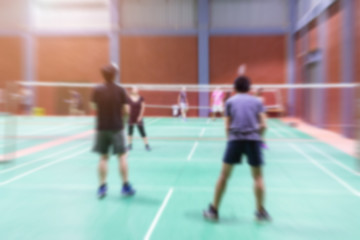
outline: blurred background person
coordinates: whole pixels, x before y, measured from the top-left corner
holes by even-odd
[[[145,110],[145,102],[144,98],[140,95],[137,87],[132,87],[130,93],[128,97],[128,101],[130,108],[130,114],[128,130],[128,149],[132,151],[133,136],[134,126],[136,126],[145,145],[145,149],[148,151],[152,150],[151,149],[149,145],[148,139],[146,135],[144,123],[143,118]]]
[[[31,115],[32,111],[32,98],[33,94],[31,89],[24,86],[22,86],[22,88],[21,86],[17,95],[16,94],[19,110],[19,114],[22,115]]]
[[[182,89],[179,94],[178,99],[178,104],[180,108],[181,116],[184,122],[185,120],[186,122],[188,107],[189,105],[186,91],[186,87],[182,87]]]
[[[237,71],[237,75],[240,76],[244,76],[246,74],[247,66],[246,64],[242,64],[238,67]]]
[[[74,90],[70,90],[69,92],[70,96],[70,99],[65,101],[68,103],[69,103],[69,115],[82,115],[84,114],[84,110],[82,97],[80,93]]]
[[[174,104],[173,106],[172,104],[172,116],[174,117],[178,117],[179,115],[179,109],[180,111],[179,105]]]
[[[5,112],[5,108],[4,104],[5,106],[5,101],[4,90],[2,89],[0,89],[0,112],[1,114]]]
[[[255,96],[264,104],[265,104],[265,101],[263,93],[263,88],[257,88],[255,92]]]
[[[222,89],[218,87],[212,92],[211,97],[211,103],[212,119],[215,120],[218,114],[221,118],[223,116],[224,106],[224,102],[225,94],[222,90]]]

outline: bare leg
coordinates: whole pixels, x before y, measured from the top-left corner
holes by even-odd
[[[145,132],[145,128],[143,124],[140,125],[140,124],[136,127],[138,127],[138,130],[143,140],[145,145],[147,146],[149,143],[148,144],[148,139]]]
[[[224,192],[226,188],[228,178],[231,176],[232,168],[233,170],[233,165],[231,165],[224,163],[222,168],[221,173],[216,186],[213,204],[213,206],[216,210],[218,209]]]
[[[128,144],[131,145],[132,143],[133,137],[132,136],[128,136]]]
[[[148,139],[149,138],[145,137],[143,139],[145,145],[148,145],[149,144]]]
[[[102,185],[106,183],[107,174],[108,170],[108,155],[102,155],[99,163],[98,170],[100,185]]]
[[[133,125],[129,125],[128,130],[128,142],[127,142],[130,147],[131,148],[133,137],[133,131],[134,127]]]
[[[264,207],[264,191],[265,193],[263,179],[262,175],[262,171],[261,167],[252,167],[252,174],[254,181],[254,191],[256,199],[256,206],[258,211],[262,211]]]
[[[185,109],[181,109],[182,117],[184,119],[186,119],[186,110]]]
[[[119,155],[119,172],[122,179],[123,183],[128,183],[128,169],[127,158],[127,154],[125,153],[126,154]]]
[[[264,138],[264,136],[266,132],[266,129],[265,128],[261,128],[260,130],[260,134],[262,138],[263,140]]]

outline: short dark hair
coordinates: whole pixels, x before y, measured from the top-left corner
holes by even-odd
[[[112,64],[111,64],[104,66],[101,70],[101,72],[106,82],[113,82],[117,73],[117,68]]]
[[[250,91],[251,85],[251,81],[248,77],[244,76],[239,76],[241,77],[236,78],[234,82],[234,87],[237,92],[246,93]]]

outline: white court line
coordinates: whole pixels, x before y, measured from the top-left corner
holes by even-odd
[[[60,191],[64,190],[83,191],[94,190],[94,184],[18,184],[11,187],[13,189],[32,189],[49,190]],[[267,188],[267,191],[272,193],[287,194],[296,194],[321,195],[350,195],[352,194],[344,189],[337,190],[318,188],[306,188],[302,189],[286,188]],[[214,187],[199,187],[179,186],[177,187],[152,185],[140,185],[135,188],[142,191],[152,191],[162,192],[168,190],[170,187],[177,191],[189,193],[210,193],[214,191]],[[253,192],[253,188],[240,188],[228,187],[227,191],[235,193],[249,193]]]
[[[71,124],[67,123],[65,124],[61,124],[54,127],[54,126],[48,128],[42,129],[29,129],[27,132],[26,130],[22,132],[26,135],[27,134],[31,134],[45,132],[55,129],[58,129],[64,127],[71,126]],[[41,127],[41,125],[36,126],[39,127]],[[19,124],[20,126],[21,128],[21,123]],[[21,129],[18,130],[21,131]]]
[[[280,132],[280,131],[287,134],[292,137],[297,137],[296,134],[295,134],[291,131],[281,124],[277,122],[271,122],[271,124],[275,125],[277,129],[275,130],[279,132]]]
[[[203,137],[204,134],[206,130],[206,128],[202,128],[201,133],[200,131],[199,137]]]
[[[61,125],[57,127],[57,130],[51,132],[52,136],[55,133],[62,133],[72,131],[79,128],[83,128],[87,126],[81,125],[72,125],[66,126],[68,125],[62,126]],[[40,132],[38,132],[33,133],[36,134]],[[24,134],[24,136],[27,136],[27,134]],[[48,132],[49,131],[45,131],[47,134]],[[43,136],[47,136],[49,135],[45,135]],[[45,132],[44,131],[40,131],[43,132]]]
[[[206,122],[206,124],[209,124],[211,120],[209,117]]]
[[[157,118],[155,119],[150,120],[148,123],[145,124],[151,124],[160,120],[162,118]]]
[[[357,176],[360,176],[360,172],[358,172],[345,165],[334,158],[321,150],[318,150],[320,149],[313,147],[315,146],[307,145],[315,151],[317,152],[328,159],[332,162],[336,164],[342,168],[353,174]]]
[[[353,194],[358,197],[360,197],[360,192],[355,189],[342,179],[326,168],[319,163],[308,155],[303,151],[299,148],[292,144],[289,144],[292,148],[302,155],[310,162],[332,178],[336,181]]]
[[[27,165],[42,161],[58,155],[73,149],[81,147],[83,145],[88,144],[90,143],[86,142],[66,149],[49,155],[47,155],[39,159],[31,161],[26,161],[28,162],[23,163],[11,168],[3,170],[0,170],[0,174],[10,172],[22,167],[27,166]]]
[[[53,126],[49,128],[33,130],[25,131],[23,131],[25,136],[28,135],[36,133],[39,133],[49,131],[53,129],[59,129],[59,127],[64,127],[70,125],[68,124],[64,124],[62,125],[54,127],[55,126]],[[3,143],[5,144],[0,144],[0,147],[15,145],[14,143]],[[30,139],[26,139],[17,141],[15,142],[18,143],[24,142],[29,140]],[[21,130],[17,129],[16,132],[20,131]],[[20,123],[19,124],[20,126]]]
[[[170,188],[164,200],[155,217],[151,224],[151,225],[146,234],[144,238],[144,240],[149,240],[153,231],[155,228],[167,204],[173,192],[173,188]]]
[[[53,129],[58,129],[53,132],[51,132],[51,134],[58,133],[62,133],[72,131],[76,129],[85,126],[79,125],[71,125],[67,124],[65,125],[60,125],[56,127],[53,127],[45,129],[40,129],[37,131],[33,131],[27,132],[22,136],[31,136],[31,134],[39,134],[37,133],[47,132]],[[32,141],[32,139],[23,139],[21,140],[17,140],[16,143],[5,143],[0,145],[0,148],[9,146],[16,145],[19,143],[28,142],[28,141]],[[46,134],[44,134],[46,135],[41,135],[45,137],[50,136]]]
[[[0,187],[8,184],[20,179],[38,171],[39,171],[50,166],[61,162],[67,160],[71,158],[79,155],[90,150],[86,149],[85,150],[79,151],[73,154],[66,157],[61,158],[55,161],[50,162],[32,170],[26,172],[10,179],[2,182],[0,182]]]
[[[187,161],[190,161],[198,145],[198,142],[195,142],[191,150],[191,151],[188,156]]]
[[[82,127],[84,127],[84,125],[75,125],[71,123],[65,123],[61,124],[55,123],[51,123],[57,126],[54,127],[54,126],[48,128],[42,129],[31,129],[27,131],[23,131],[23,133],[26,137],[26,135],[36,134],[44,132],[47,132],[51,130],[55,129],[55,132],[64,131],[62,130],[68,131],[71,129]],[[40,127],[41,127],[41,125],[37,125]],[[20,127],[21,127],[21,122],[20,125],[19,123]],[[20,131],[21,131],[21,129],[17,130]]]
[[[309,164],[308,162],[301,160],[282,160],[279,159],[275,160],[268,160],[267,159],[266,164],[273,164],[279,163],[299,165],[300,164]],[[219,162],[219,159],[217,158],[212,159],[202,158],[196,158],[196,161],[200,163],[215,163]],[[164,158],[162,159],[156,159],[156,161],[160,161],[169,162],[169,160],[168,158]],[[148,160],[146,159],[144,159],[144,162],[148,162]],[[221,155],[219,158],[221,159]],[[140,160],[140,157],[139,159],[136,160]]]
[[[281,137],[286,137],[284,135],[280,134],[280,132],[270,127],[268,130],[268,131],[273,132],[276,136]]]

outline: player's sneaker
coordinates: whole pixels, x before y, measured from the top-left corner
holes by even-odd
[[[203,211],[203,215],[205,219],[213,221],[217,221],[219,219],[218,212],[211,204],[208,209]]]
[[[151,151],[151,147],[147,144],[145,147],[145,148],[147,151]]]
[[[263,209],[260,210],[262,211],[257,211],[255,214],[257,222],[258,221],[271,221],[271,218],[268,212],[263,208]]]
[[[133,196],[136,192],[134,188],[133,190],[133,188],[129,183],[125,183],[127,184],[124,184],[121,191],[121,195],[124,196]]]
[[[261,148],[265,149],[269,149],[267,145],[263,140],[261,143]]]
[[[97,193],[98,198],[101,199],[105,197],[107,193],[107,186],[108,185],[104,184],[100,186]]]

